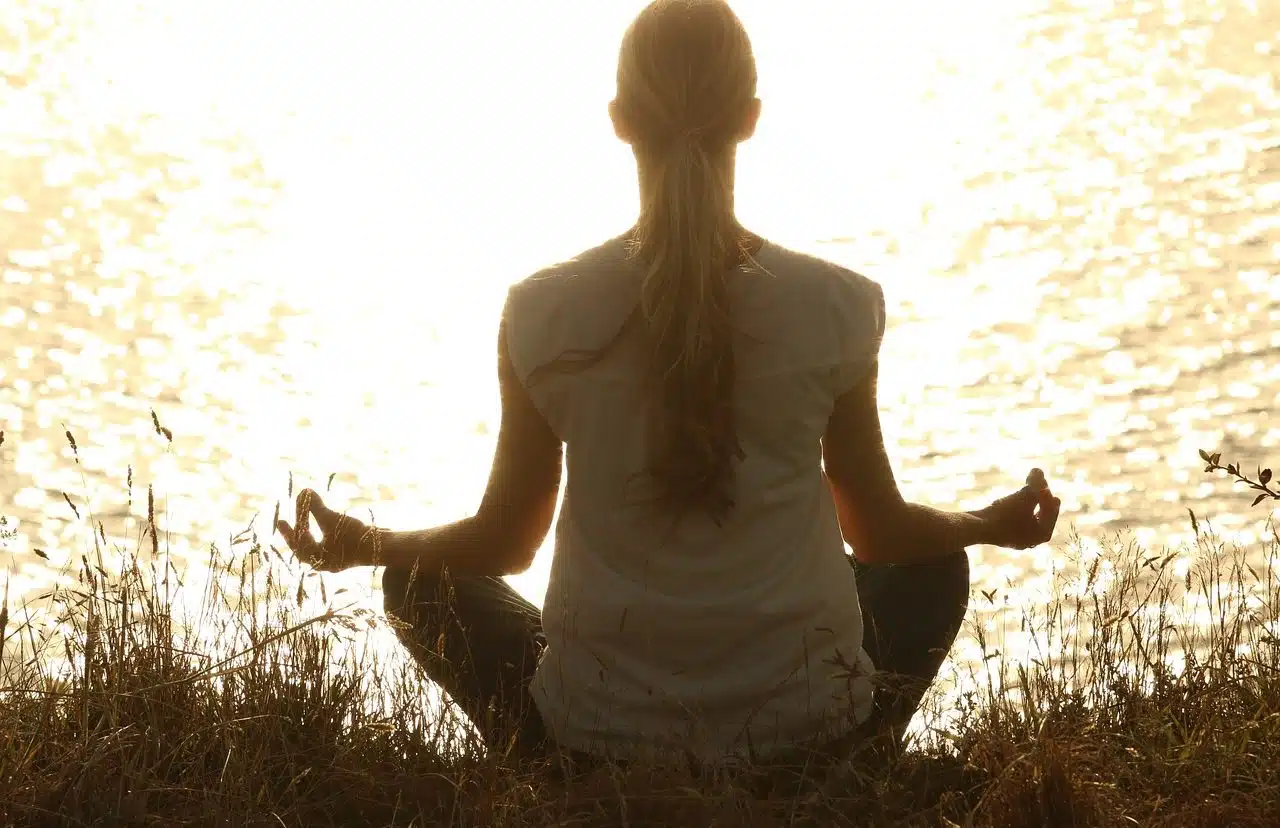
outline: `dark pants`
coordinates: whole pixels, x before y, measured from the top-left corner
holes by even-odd
[[[413,571],[388,567],[383,576],[386,611],[397,623],[398,636],[431,679],[441,685],[481,733],[488,749],[528,756],[546,755],[552,745],[527,689],[544,645],[540,610],[520,596],[501,578],[447,576],[440,568]],[[968,554],[959,551],[933,564],[910,566],[854,564],[864,623],[864,646],[877,668],[875,706],[871,719],[856,732],[823,751],[844,756],[862,746],[896,752],[909,722],[952,645],[966,613],[969,591]]]

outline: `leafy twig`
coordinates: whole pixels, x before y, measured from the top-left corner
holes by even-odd
[[[1221,453],[1215,453],[1211,454],[1202,449],[1199,453],[1201,457],[1206,463],[1205,473],[1225,471],[1228,475],[1243,483],[1259,493],[1254,500],[1252,505],[1256,506],[1268,498],[1280,501],[1280,489],[1273,489],[1270,485],[1273,479],[1272,469],[1266,468],[1259,468],[1257,472],[1257,479],[1252,479],[1245,475],[1238,464],[1230,463],[1225,466],[1221,465]]]

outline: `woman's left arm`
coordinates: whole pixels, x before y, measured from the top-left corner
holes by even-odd
[[[444,566],[457,575],[495,576],[520,573],[529,567],[551,526],[556,506],[562,472],[563,444],[534,404],[518,376],[510,357],[505,321],[500,325],[498,340],[498,373],[501,402],[501,423],[489,479],[479,509],[472,517],[427,530],[382,533],[380,565],[411,567],[418,560]]]
[[[339,570],[362,565],[382,565],[412,568],[416,562],[427,568],[443,565],[457,575],[496,576],[519,573],[529,568],[553,521],[562,470],[563,444],[532,402],[509,357],[505,321],[500,326],[498,340],[498,372],[501,401],[501,422],[490,476],[479,508],[473,516],[431,529],[412,531],[371,531],[360,522],[338,514],[324,504],[313,490],[299,493],[297,529],[282,521],[277,526],[299,559],[319,569]],[[305,521],[313,514],[325,536],[319,543],[312,537]]]

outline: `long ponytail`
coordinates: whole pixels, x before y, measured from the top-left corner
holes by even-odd
[[[731,512],[734,462],[742,458],[734,413],[735,369],[727,276],[740,254],[741,240],[733,209],[731,184],[725,180],[723,160],[713,156],[697,134],[683,133],[661,149],[653,162],[653,183],[642,205],[631,254],[646,269],[639,305],[648,364],[648,378],[655,401],[648,472],[656,488],[656,500],[670,512],[700,511],[719,523]]]
[[[556,370],[586,367],[602,358],[630,328],[638,326],[644,344],[646,381],[652,403],[647,477],[652,485],[652,502],[678,518],[688,512],[702,512],[720,525],[734,508],[734,464],[744,456],[737,436],[734,401],[736,380],[728,283],[731,269],[749,258],[747,237],[734,216],[733,156],[746,113],[755,101],[757,74],[751,46],[743,25],[724,0],[654,0],[627,29],[620,52],[615,116],[626,121],[642,178],[640,217],[631,239],[630,254],[644,272],[638,305],[610,344],[577,360],[562,358],[546,368]]]
[[[655,401],[648,471],[658,503],[670,512],[699,511],[720,523],[733,510],[734,466],[744,456],[737,437],[734,400],[736,380],[728,277],[745,252],[745,237],[735,217],[731,159],[743,115],[756,95],[756,69],[746,31],[724,0],[656,0],[639,15],[624,37],[618,71],[618,106],[635,130],[634,147],[646,180],[631,253],[645,269],[639,304],[650,385]]]

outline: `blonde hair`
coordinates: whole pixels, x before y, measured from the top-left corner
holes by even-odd
[[[617,108],[631,129],[637,158],[649,178],[633,240],[632,254],[645,268],[639,307],[649,364],[649,380],[658,400],[648,468],[660,504],[676,512],[702,511],[719,524],[732,510],[734,463],[743,457],[737,437],[734,411],[735,371],[727,280],[730,270],[745,258],[745,236],[734,216],[731,157],[745,115],[756,96],[757,73],[749,38],[739,19],[724,0],[654,0],[632,23],[622,41],[617,77]]]
[[[733,509],[734,463],[743,458],[734,415],[735,371],[727,280],[731,268],[750,259],[746,234],[736,221],[733,204],[732,157],[745,117],[756,99],[757,73],[750,41],[739,19],[724,0],[655,0],[638,15],[624,35],[618,64],[615,115],[625,121],[643,178],[641,213],[631,238],[630,255],[645,270],[638,305],[611,344],[573,363],[579,367],[598,361],[630,327],[639,326],[647,359],[647,383],[656,401],[647,468],[657,505],[677,515],[700,510],[719,525]]]

